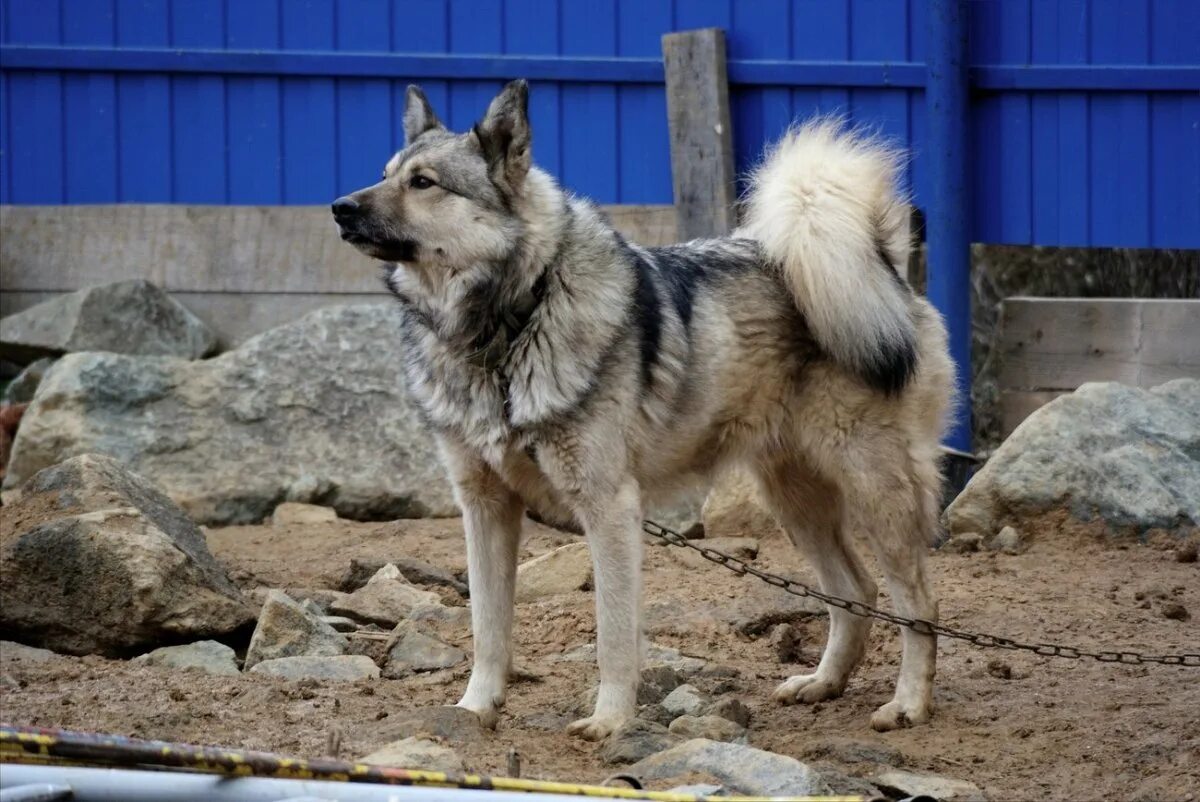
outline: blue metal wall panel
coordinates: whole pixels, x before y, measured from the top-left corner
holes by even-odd
[[[659,38],[667,31],[715,25],[728,31],[735,152],[739,169],[751,167],[764,146],[794,119],[832,111],[881,130],[913,151],[907,177],[918,204],[928,196],[927,126],[922,89],[928,0],[105,0],[0,0],[0,39],[7,51],[0,79],[0,203],[170,202],[195,203],[318,203],[377,178],[382,163],[402,142],[404,92],[414,70],[442,119],[461,130],[479,118],[504,78],[537,72],[531,99],[536,159],[570,187],[604,202],[669,202],[672,194]],[[1199,247],[1200,236],[1200,4],[1192,0],[971,0],[970,52],[977,86],[971,111],[974,239],[991,242]],[[122,57],[214,51],[212,67],[130,69]],[[478,58],[472,62],[384,61],[345,72],[364,52]],[[7,66],[8,53],[47,46],[41,65]],[[275,62],[229,60],[244,54],[287,52]],[[327,59],[297,67],[296,51]],[[67,69],[63,58],[92,59]],[[788,71],[795,62],[829,62]],[[1111,88],[1086,91],[1098,81]]]

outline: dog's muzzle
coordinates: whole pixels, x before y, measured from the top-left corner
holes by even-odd
[[[365,207],[351,197],[347,196],[336,199],[330,206],[342,240],[357,247],[372,257],[386,261],[397,262],[411,262],[416,260],[418,246],[414,240],[406,239],[398,240],[373,234]]]

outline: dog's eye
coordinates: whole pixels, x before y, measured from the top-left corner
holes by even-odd
[[[431,187],[435,184],[432,180],[422,175],[417,174],[412,176],[409,181],[409,186],[415,189],[426,189]]]

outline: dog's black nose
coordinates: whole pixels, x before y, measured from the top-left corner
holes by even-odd
[[[360,205],[354,200],[349,197],[341,197],[334,201],[331,207],[333,215],[337,218],[348,218],[357,216],[360,210]]]

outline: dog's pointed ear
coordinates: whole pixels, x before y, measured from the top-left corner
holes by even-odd
[[[476,125],[474,132],[489,166],[489,173],[494,183],[512,193],[519,193],[531,165],[531,129],[528,118],[528,83],[524,80],[516,80],[509,83],[492,102],[483,120]]]
[[[406,93],[406,104],[403,119],[406,145],[410,144],[422,134],[430,130],[443,128],[442,124],[431,107],[427,98],[421,89],[415,85],[408,85]]]

